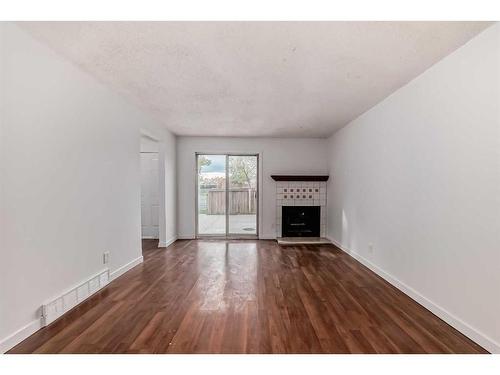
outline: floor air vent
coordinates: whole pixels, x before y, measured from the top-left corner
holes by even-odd
[[[58,297],[53,299],[42,305],[42,317],[43,325],[45,326],[51,323],[86,299],[109,283],[109,270],[107,269],[102,271],[64,293]]]

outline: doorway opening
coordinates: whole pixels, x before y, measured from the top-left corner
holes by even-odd
[[[254,238],[258,238],[258,214],[259,158],[257,154],[204,154],[198,153],[196,157],[196,237]]]
[[[159,201],[159,143],[151,138],[145,136],[141,136],[140,149],[141,183],[141,235],[142,239],[159,239],[159,210],[160,206]]]

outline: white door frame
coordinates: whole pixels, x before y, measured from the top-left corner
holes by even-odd
[[[141,137],[147,137],[158,143],[158,171],[159,187],[158,191],[159,197],[158,201],[159,205],[159,210],[158,214],[159,218],[159,247],[163,246],[166,242],[166,198],[165,175],[165,153],[166,147],[165,142],[161,140],[161,137],[146,129],[141,128],[138,136],[139,150],[138,156],[140,160],[140,141]],[[139,192],[139,209],[141,204],[141,200],[140,191]],[[142,240],[142,229],[141,227],[140,235]]]
[[[143,154],[147,154],[149,156],[156,156],[157,161],[156,166],[157,184],[156,188],[157,192],[157,201],[155,205],[158,207],[157,212],[157,217],[155,218],[153,214],[153,195],[150,191],[145,194],[142,190],[142,180],[141,183],[141,239],[159,239],[160,233],[160,195],[159,191],[160,189],[159,166],[160,162],[159,157],[159,151],[141,151],[141,179],[144,172],[146,172],[142,170],[143,166]],[[148,198],[148,210],[151,217],[149,219],[151,220],[150,227],[154,227],[153,222],[156,219],[158,223],[158,230],[157,234],[152,232],[145,236],[143,232],[144,223],[142,221],[143,194]],[[147,166],[148,179],[152,179],[151,178],[150,172],[154,170],[149,164],[152,160],[148,156],[148,168]],[[150,188],[154,188],[156,184],[151,184]]]

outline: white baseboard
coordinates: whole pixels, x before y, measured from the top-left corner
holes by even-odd
[[[177,235],[177,239],[182,240],[194,240],[195,238],[195,236],[193,235]]]
[[[259,236],[259,239],[262,240],[276,240],[276,235],[263,235]]]
[[[177,240],[177,236],[174,236],[174,237],[164,242],[159,242],[158,247],[161,248],[167,247],[173,243]]]
[[[4,353],[12,348],[24,340],[43,327],[43,323],[42,318],[34,320],[18,330],[0,341],[0,353]]]
[[[50,324],[106,286],[109,282],[109,269],[104,269],[81,282],[69,288],[65,291],[54,297],[44,302],[41,307],[41,317],[29,323],[4,339],[0,343],[0,351],[4,352],[10,349],[40,329]]]
[[[69,289],[57,297],[53,298],[42,305],[42,317],[31,322],[0,341],[0,352],[4,353],[12,348],[24,340],[43,327],[51,323],[107,285],[111,281],[117,278],[134,267],[143,262],[143,257],[140,256],[111,273],[106,269],[92,276],[86,280]]]
[[[122,266],[114,271],[110,273],[110,281],[114,280],[128,271],[134,267],[142,263],[143,261],[143,256],[141,256],[137,258]]]
[[[392,275],[386,272],[359,254],[343,246],[331,236],[326,236],[332,243],[340,249],[357,260],[378,275],[410,297],[447,323],[490,352],[500,354],[500,344],[455,316],[434,302],[430,300]]]

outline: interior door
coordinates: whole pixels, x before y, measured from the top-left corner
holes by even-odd
[[[258,185],[258,155],[228,155],[227,159],[228,181],[228,226],[228,236],[236,237],[253,236],[257,236]]]
[[[155,239],[159,239],[159,185],[158,162],[158,153],[154,152],[141,152],[141,224],[142,238]]]

